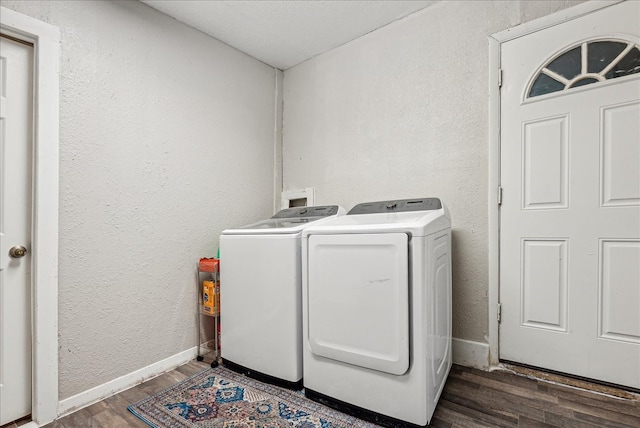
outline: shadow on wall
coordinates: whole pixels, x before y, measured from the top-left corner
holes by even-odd
[[[463,274],[469,267],[469,256],[465,251],[463,235],[466,233],[460,230],[452,229],[451,236],[451,245],[452,285],[452,329],[453,337],[461,338],[465,337],[464,331],[460,331],[462,326],[467,325],[463,318],[470,317],[469,313],[469,309],[465,303],[466,297],[470,291],[466,289],[469,285],[468,277]]]

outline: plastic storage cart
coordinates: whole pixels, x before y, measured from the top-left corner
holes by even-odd
[[[211,258],[201,258],[197,265],[196,277],[197,291],[197,317],[196,321],[197,337],[197,361],[203,361],[207,356],[207,360],[211,358],[211,368],[218,366],[220,355],[220,348],[219,344],[220,326],[219,320],[220,312],[220,278],[219,271],[220,263],[219,259]],[[213,338],[202,342],[201,331],[204,326],[205,329],[211,326],[210,320],[213,320]],[[203,320],[208,320],[203,326],[202,322]]]

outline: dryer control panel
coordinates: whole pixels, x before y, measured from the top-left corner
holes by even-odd
[[[330,205],[328,206],[297,207],[293,208],[283,209],[270,218],[274,219],[295,218],[318,217],[324,217],[338,214],[339,206],[335,205]]]
[[[346,215],[385,213],[392,212],[428,211],[442,209],[442,204],[439,198],[419,198],[417,199],[411,199],[395,200],[372,202],[362,203],[357,205],[350,210]]]

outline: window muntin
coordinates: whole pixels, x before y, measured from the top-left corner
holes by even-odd
[[[537,74],[530,85],[527,94],[527,99],[538,96],[604,81],[633,74],[640,73],[640,47],[636,44],[621,40],[608,39],[585,42],[571,47],[553,58],[544,65]]]

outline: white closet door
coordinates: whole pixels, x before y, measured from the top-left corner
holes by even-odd
[[[32,356],[31,349],[31,210],[32,193],[31,173],[32,151],[33,47],[5,38],[0,38],[0,426],[31,413]],[[22,248],[27,249],[25,254],[15,251]]]

